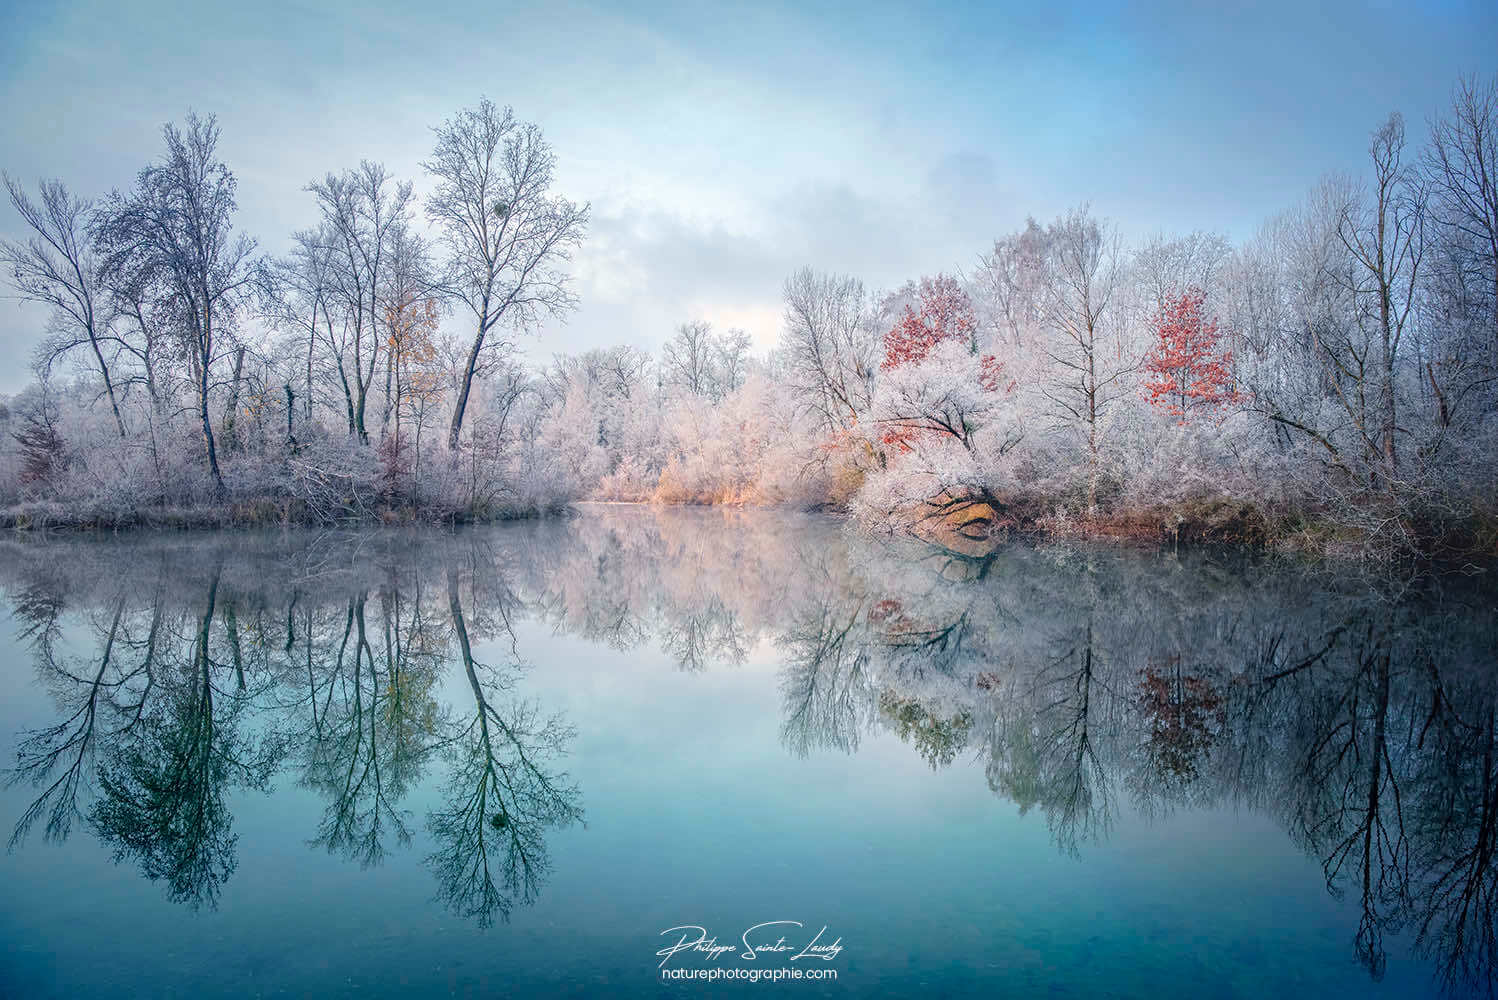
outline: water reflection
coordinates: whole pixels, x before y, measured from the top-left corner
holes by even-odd
[[[441,769],[442,804],[424,818],[434,848],[427,859],[441,899],[454,911],[484,926],[537,896],[548,867],[545,833],[581,819],[580,795],[557,765],[573,735],[564,722],[511,695],[519,660],[509,621],[525,608],[476,538],[450,546],[434,564],[404,557],[402,543],[373,557],[358,538],[322,538],[313,550],[268,540],[241,551],[209,551],[210,565],[193,546],[105,545],[13,549],[13,612],[61,717],[59,722],[19,734],[17,766],[7,777],[39,789],[9,837],[14,849],[42,822],[46,839],[66,839],[77,818],[177,902],[212,906],[235,869],[237,839],[226,800],[232,790],[268,791],[275,776],[289,774],[327,803],[310,843],[368,867],[382,863],[390,847],[410,844],[414,820],[402,802],[433,768]],[[453,663],[465,673],[471,701],[441,706],[433,690]],[[473,643],[506,635],[507,661],[483,664],[474,655]]]
[[[211,906],[236,865],[230,790],[264,790],[277,775],[295,779],[326,803],[311,844],[371,867],[425,826],[437,896],[456,913],[485,924],[536,898],[548,873],[547,833],[582,820],[582,794],[561,767],[574,733],[566,721],[515,694],[526,651],[515,626],[527,620],[619,650],[658,649],[684,673],[733,668],[761,648],[779,662],[780,739],[790,756],[855,752],[873,730],[891,731],[934,770],[973,760],[993,793],[1043,818],[1059,851],[1079,855],[1106,836],[1125,808],[1151,817],[1224,804],[1269,815],[1322,867],[1328,892],[1353,899],[1362,915],[1351,949],[1375,978],[1385,971],[1388,935],[1406,933],[1449,986],[1493,992],[1498,917],[1495,623],[1491,596],[1461,588],[1394,599],[1287,567],[1099,551],[1009,549],[984,556],[855,542],[826,520],[620,510],[567,522],[448,534],[48,543],[8,549],[6,588],[39,673],[59,709],[54,723],[21,734],[13,780],[37,789],[10,840],[66,837],[79,820],[177,901]],[[424,783],[441,791],[421,822],[403,804]]]

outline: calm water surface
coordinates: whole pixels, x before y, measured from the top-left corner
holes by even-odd
[[[577,519],[468,530],[70,539],[0,545],[0,739],[7,769],[0,797],[0,994],[7,997],[398,996],[837,996],[1402,997],[1490,995],[1498,949],[1498,679],[1493,591],[1467,586],[1399,597],[1289,567],[1093,549],[1007,549],[987,558],[859,540],[819,517],[600,507]],[[801,971],[778,982],[662,978],[664,973]],[[701,936],[728,951],[685,948]]]

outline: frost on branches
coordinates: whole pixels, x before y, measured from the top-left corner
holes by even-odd
[[[1142,387],[1149,403],[1186,422],[1195,411],[1220,409],[1242,400],[1242,395],[1236,391],[1232,374],[1232,352],[1220,350],[1218,320],[1205,314],[1206,292],[1194,288],[1167,300],[1157,314],[1153,325],[1156,338],[1142,365],[1146,374]]]
[[[899,321],[885,336],[885,357],[879,366],[893,390],[881,394],[888,412],[876,413],[876,422],[881,429],[879,443],[909,453],[918,434],[950,436],[969,448],[974,416],[990,404],[983,394],[1013,387],[1005,378],[1002,364],[992,355],[976,358],[977,321],[971,299],[954,278],[946,275],[923,277],[914,290],[920,311],[907,303]],[[945,358],[932,366],[926,363],[939,346]]]
[[[883,530],[910,530],[934,518],[969,526],[988,508],[995,526],[1179,534],[1191,518],[1225,538],[1259,537],[1250,522],[1379,559],[1453,541],[1490,548],[1498,467],[1498,218],[1482,195],[1495,189],[1487,151],[1498,103],[1498,81],[1463,81],[1418,158],[1396,114],[1370,137],[1371,175],[1323,184],[1241,247],[1207,232],[1155,240],[1130,252],[1086,205],[996,240],[970,281],[937,273],[876,297],[855,277],[800,268],[786,280],[779,346],[758,356],[748,333],[697,316],[671,330],[624,330],[629,340],[662,342],[656,354],[626,343],[528,364],[514,337],[574,308],[569,272],[589,210],[549,193],[556,160],[539,129],[484,101],[438,128],[424,228],[411,185],[371,162],[312,183],[306,222],[285,259],[261,262],[231,223],[237,190],[210,117],[165,129],[166,156],[146,168],[128,193],[93,202],[48,181],[34,195],[4,184],[27,239],[0,239],[0,284],[52,312],[52,331],[36,353],[39,382],[0,402],[0,521],[120,526],[208,513],[210,521],[480,518],[552,511],[578,498],[685,503],[779,504],[850,511]],[[206,239],[229,255],[207,273],[188,249]],[[208,230],[180,205],[212,204]]]
[[[931,516],[959,515],[995,501],[989,479],[1003,457],[1022,438],[1022,421],[1015,409],[1012,381],[1006,380],[995,357],[977,355],[966,340],[944,338],[919,360],[885,370],[876,388],[870,415],[879,445],[884,447],[885,467],[871,478],[855,507],[865,524],[886,526],[910,509],[927,509]]]
[[[951,339],[972,344],[977,326],[973,306],[968,295],[954,278],[946,275],[923,277],[915,290],[919,310],[907,304],[900,319],[885,337],[885,357],[880,367],[885,371],[904,365],[920,362],[938,344]]]

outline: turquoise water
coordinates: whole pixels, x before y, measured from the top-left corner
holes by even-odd
[[[852,538],[833,520],[808,516],[596,507],[577,519],[457,531],[149,537],[9,543],[1,550],[4,786],[0,825],[15,834],[0,861],[0,993],[7,997],[390,996],[832,996],[1403,997],[1488,995],[1492,982],[1498,841],[1492,593],[1468,586],[1403,595],[1282,565],[1088,549],[1007,549],[987,558]],[[666,976],[787,969],[799,980],[662,978]],[[731,950],[660,952],[699,933]],[[756,946],[784,937],[791,950],[743,956],[746,930]],[[837,948],[795,958],[814,940]]]

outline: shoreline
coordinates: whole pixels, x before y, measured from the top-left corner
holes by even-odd
[[[1334,563],[1371,561],[1372,540],[1335,523],[1331,516],[1313,513],[1267,513],[1251,503],[1224,500],[1171,508],[1133,508],[1104,511],[1090,517],[1040,513],[1045,505],[1033,501],[994,508],[984,504],[964,520],[911,510],[904,531],[874,532],[902,536],[978,557],[1012,543],[1035,544],[1075,542],[1141,549],[1197,549],[1284,554]],[[0,510],[0,529],[14,536],[135,534],[140,533],[224,533],[271,528],[369,529],[395,527],[455,527],[547,518],[583,517],[590,508],[755,510],[823,514],[868,532],[855,513],[845,508],[798,508],[742,501],[730,503],[687,503],[652,500],[581,499],[545,508],[515,509],[483,514],[386,507],[330,522],[311,517],[292,504],[265,500],[215,506],[142,508],[119,514],[81,512],[53,503],[20,504]],[[1448,571],[1484,573],[1498,564],[1498,519],[1480,517],[1461,524],[1460,531],[1422,536],[1424,547],[1417,553],[1380,561],[1424,563]]]

